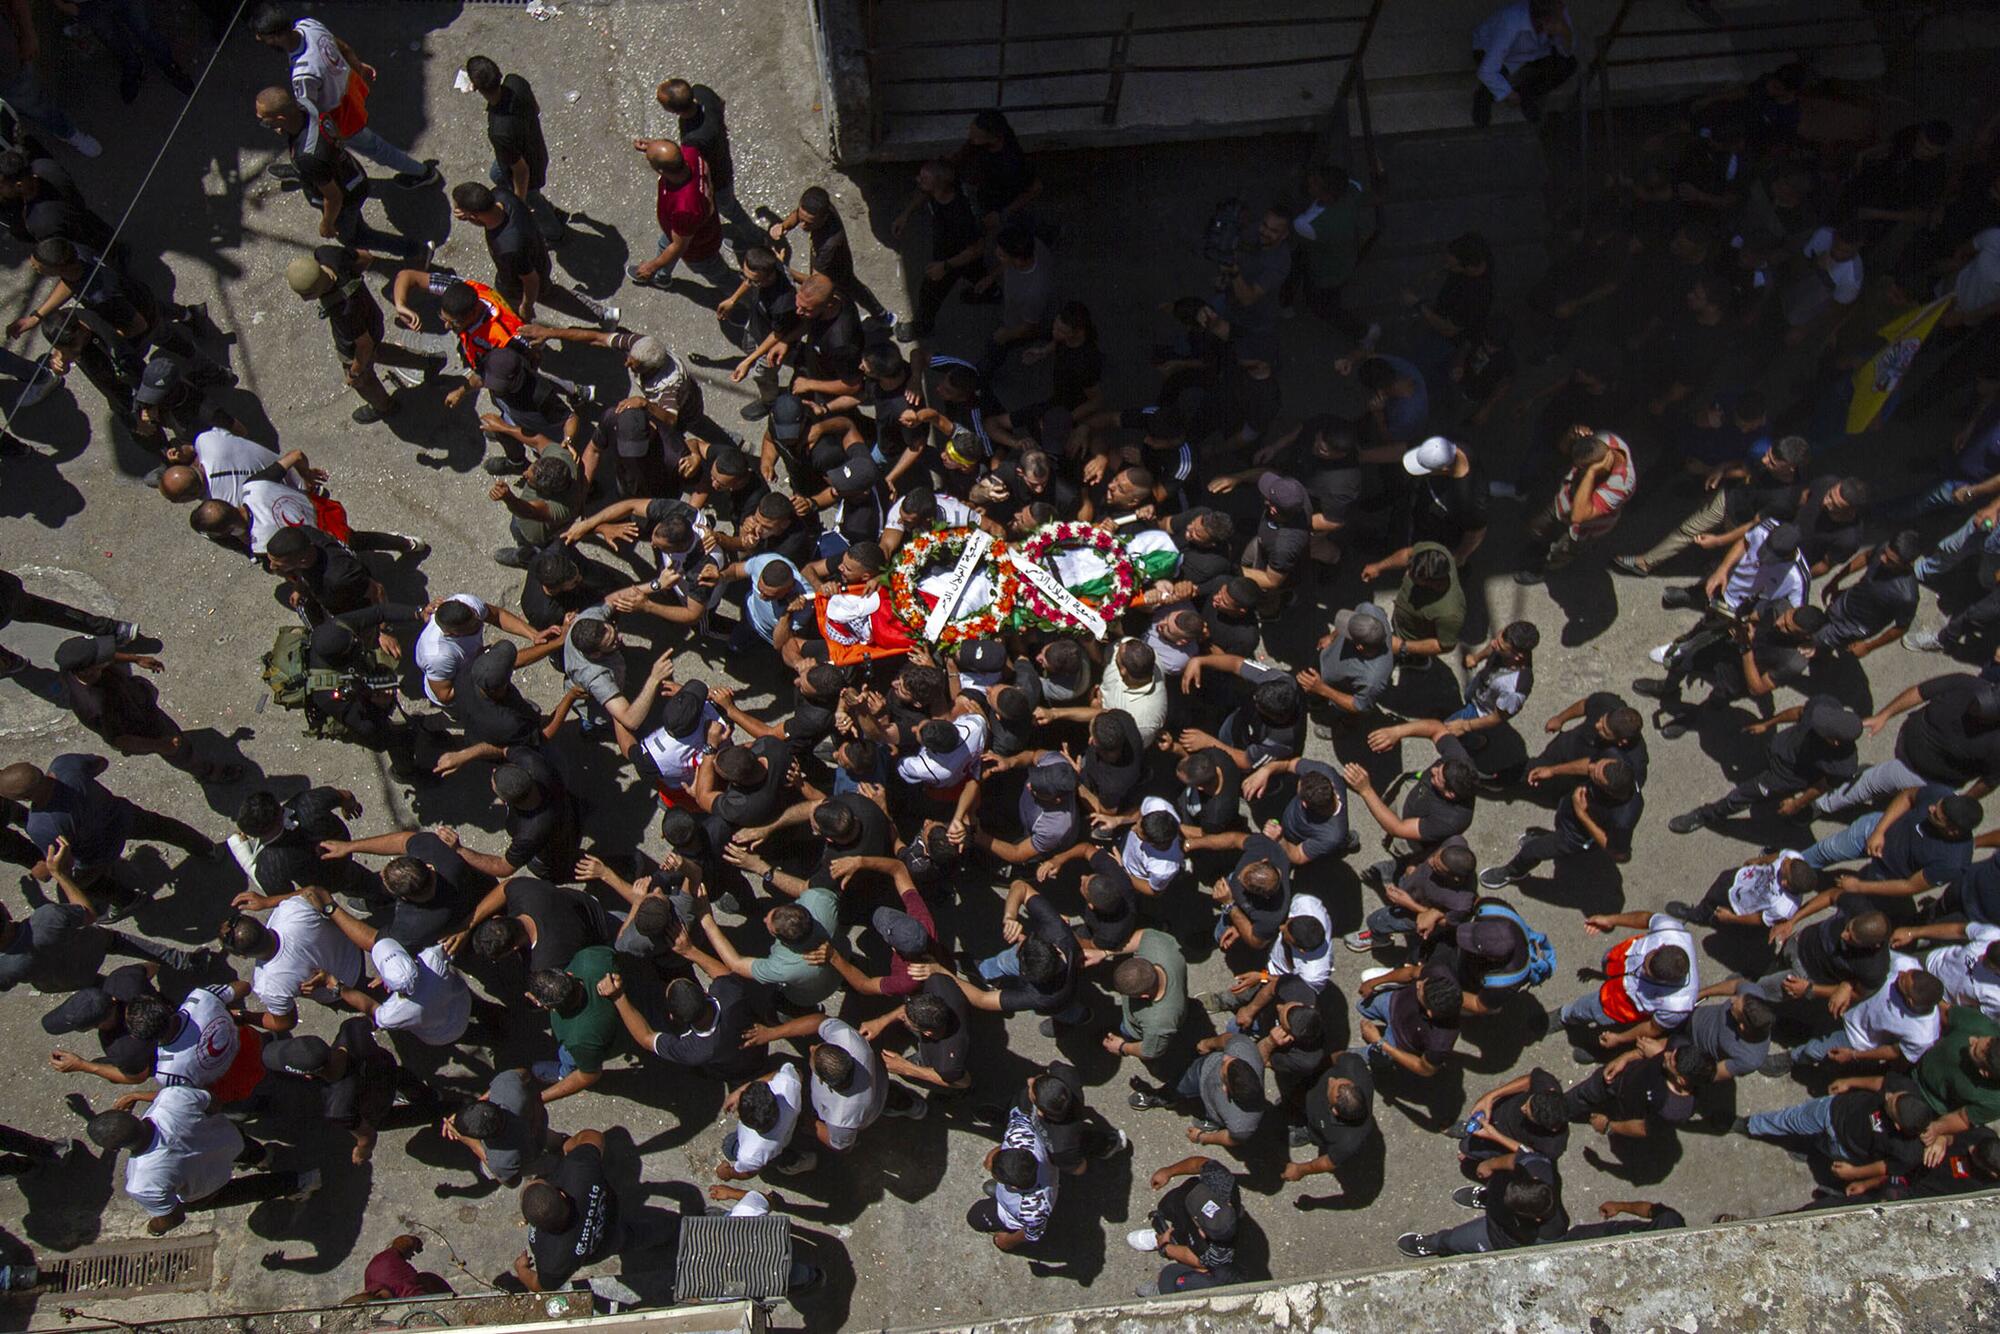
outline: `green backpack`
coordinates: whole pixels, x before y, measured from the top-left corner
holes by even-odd
[[[376,671],[362,675],[326,668],[308,667],[308,654],[311,632],[303,625],[285,625],[278,630],[271,650],[264,656],[261,677],[270,690],[272,702],[284,709],[306,711],[308,731],[316,737],[340,740],[350,735],[346,726],[337,719],[324,716],[310,704],[313,693],[349,687],[368,689],[368,676],[386,676],[393,681],[397,664],[378,648],[369,651],[369,665]]]

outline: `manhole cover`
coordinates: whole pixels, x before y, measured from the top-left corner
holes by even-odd
[[[52,1262],[42,1270],[42,1279],[55,1293],[113,1297],[206,1290],[212,1283],[217,1234],[211,1233],[181,1241],[162,1243],[145,1240],[118,1242],[87,1248]]]

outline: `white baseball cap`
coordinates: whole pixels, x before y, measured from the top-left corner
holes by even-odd
[[[1452,442],[1441,436],[1433,436],[1406,452],[1402,460],[1406,472],[1414,476],[1425,476],[1445,470],[1451,466],[1456,456],[1456,449]]]

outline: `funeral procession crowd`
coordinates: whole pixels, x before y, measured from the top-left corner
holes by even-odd
[[[1171,1121],[1185,1156],[1130,1166],[1140,1296],[1267,1279],[1249,1211],[1300,1194],[1359,1197],[1384,1130],[1487,1043],[1566,1032],[1570,1052],[1454,1099],[1424,1126],[1465,1184],[1399,1222],[1404,1257],[1452,1256],[1709,1221],[1700,1198],[1622,1199],[1573,1219],[1564,1180],[1669,1147],[1807,1157],[1818,1188],[1777,1208],[1941,1195],[2000,1179],[2000,827],[1984,811],[2000,770],[2000,124],[1913,123],[1838,155],[1800,135],[1800,66],[1688,103],[1569,229],[1524,299],[1496,300],[1497,247],[1472,230],[1443,245],[1434,281],[1384,310],[1346,300],[1371,231],[1362,166],[1324,147],[1263,196],[1218,207],[1168,308],[1094,311],[1067,287],[1091,264],[1004,113],[979,111],[883,224],[908,270],[891,309],[856,269],[875,237],[818,183],[758,181],[755,213],[738,199],[725,98],[690,70],[657,83],[659,137],[603,144],[659,218],[614,293],[584,293],[555,267],[582,221],[542,129],[561,104],[490,55],[450,51],[491,160],[420,160],[371,114],[368,39],[328,6],[195,4],[263,91],[205,115],[255,118],[280,149],[271,226],[292,239],[272,317],[325,323],[354,426],[307,453],[232,416],[225,331],[132,273],[146,210],[122,220],[90,166],[101,147],[34,75],[34,7],[11,0],[0,216],[37,294],[0,346],[0,408],[23,435],[51,395],[94,401],[149,455],[147,511],[221,547],[275,593],[230,610],[270,652],[222,688],[270,695],[255,726],[299,733],[305,756],[372,752],[388,785],[486,815],[425,827],[333,783],[267,789],[196,711],[161,701],[175,648],[6,562],[0,619],[62,630],[38,656],[0,647],[0,674],[53,673],[83,743],[41,762],[0,752],[0,856],[23,873],[0,907],[0,985],[51,1034],[79,1139],[0,1126],[0,1172],[24,1177],[99,1154],[156,1237],[219,1209],[307,1195],[427,1126],[497,1191],[478,1228],[527,1230],[508,1273],[425,1271],[417,1235],[367,1235],[366,1296],[562,1288],[581,1278],[672,1267],[678,1217],[619,1194],[607,1144],[635,1087],[666,1109],[708,1088],[728,1129],[692,1214],[782,1216],[842,1156],[940,1122],[986,1180],[933,1222],[1032,1262],[1146,1125]],[[504,602],[418,582],[428,540],[362,526],[380,506],[341,477],[416,402],[474,405]],[[1479,25],[1471,122],[1534,120],[1576,74],[1575,33],[1559,0],[1521,0]],[[1671,628],[1647,663],[1590,647],[1558,611],[1485,616],[1486,589],[1552,594],[1585,572]],[[115,63],[127,103],[154,73],[182,95],[195,83],[136,0],[57,0]],[[162,886],[133,884],[126,861],[145,842],[234,878],[178,935],[139,929]],[[454,247],[381,225],[384,197],[444,193]],[[121,795],[164,764],[174,783],[235,816],[192,823]],[[1647,811],[1648,764],[1668,758],[1714,775],[1698,805]],[[692,300],[714,311],[711,338],[673,347],[644,318]],[[1920,442],[1890,479],[1861,466],[1869,433],[1892,421]],[[270,1133],[288,1120],[335,1137],[338,1165],[309,1167]],[[1360,410],[1301,416],[1286,394],[1334,380]],[[598,348],[616,384],[565,379],[550,362]],[[1717,766],[1701,742],[1716,727],[1752,740],[1750,763]],[[1642,820],[1672,831],[1670,862],[1630,863]],[[1917,685],[1867,694],[1868,676],[1925,654]],[[1733,1114],[1741,1081],[1788,1090],[1772,1110]],[[1761,370],[1791,352],[1810,372],[1779,396]],[[1144,397],[1113,394],[1108,363],[1146,365]],[[590,775],[644,796],[613,809],[584,795]],[[830,1277],[802,1246],[788,1282],[807,1291]],[[0,476],[35,446],[3,434]],[[1473,825],[1512,851],[1477,856]]]

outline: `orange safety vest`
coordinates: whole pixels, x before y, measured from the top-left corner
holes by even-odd
[[[1634,936],[1611,948],[1604,957],[1604,967],[1608,979],[1600,986],[1599,1001],[1607,1016],[1616,1024],[1623,1025],[1637,1022],[1645,1016],[1633,1001],[1626,987],[1626,980],[1629,970],[1627,961],[1632,946],[1643,937]]]
[[[501,295],[493,288],[475,281],[461,279],[474,291],[486,308],[486,318],[476,320],[470,328],[457,333],[461,354],[467,367],[476,371],[487,353],[514,341],[523,322]]]

